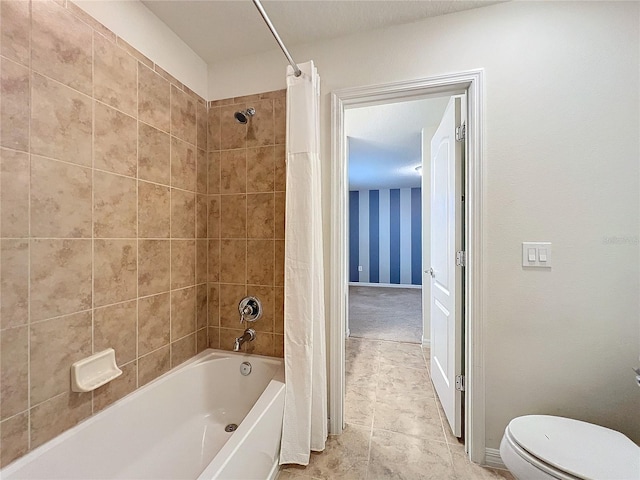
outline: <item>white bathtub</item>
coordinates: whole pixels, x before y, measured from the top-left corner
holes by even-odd
[[[278,458],[284,401],[284,372],[282,359],[213,350],[207,350],[87,420],[31,452],[0,471],[2,480],[23,479],[222,479],[263,480],[276,477],[278,470]],[[247,376],[240,375],[241,362],[250,362],[253,371]],[[224,427],[232,423],[240,425],[234,433],[226,433]]]

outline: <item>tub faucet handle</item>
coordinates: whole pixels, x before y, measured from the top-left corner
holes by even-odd
[[[247,304],[242,309],[240,317],[241,317],[241,322],[243,322],[245,321],[245,317],[247,317],[253,314],[253,309],[251,305]]]
[[[249,322],[253,322],[259,319],[262,315],[262,306],[260,301],[257,297],[249,296],[242,299],[238,305],[238,309],[240,316],[240,323]]]

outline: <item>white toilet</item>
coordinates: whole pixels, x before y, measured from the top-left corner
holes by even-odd
[[[519,480],[551,480],[555,479],[568,480],[640,480],[640,448],[626,436],[614,430],[576,420],[560,417],[541,415],[530,415],[513,419],[506,428],[501,442],[500,453],[503,461],[512,474]]]

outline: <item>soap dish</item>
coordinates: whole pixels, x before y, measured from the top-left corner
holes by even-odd
[[[110,348],[73,363],[71,367],[71,376],[72,390],[75,392],[88,392],[92,391],[122,375],[123,372],[117,367],[115,359],[115,352],[113,348]]]

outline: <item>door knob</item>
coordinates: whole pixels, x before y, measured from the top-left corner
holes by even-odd
[[[433,268],[429,268],[431,269],[425,271],[425,273],[427,273],[433,278],[435,278],[435,272]]]

